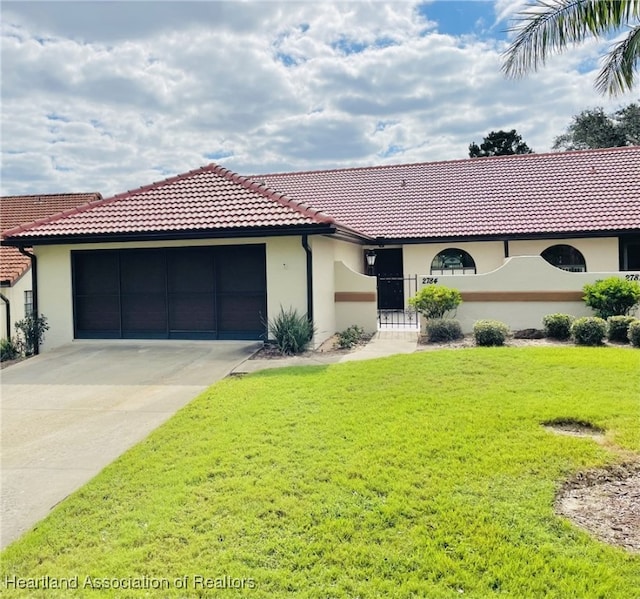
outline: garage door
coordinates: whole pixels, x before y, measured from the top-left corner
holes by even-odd
[[[107,338],[260,339],[265,331],[266,305],[265,245],[121,250],[72,251],[75,338]]]

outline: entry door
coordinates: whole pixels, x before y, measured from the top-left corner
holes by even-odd
[[[400,310],[404,309],[403,253],[401,248],[395,249],[384,249],[376,250],[376,258],[375,265],[378,287],[378,309],[385,309]]]

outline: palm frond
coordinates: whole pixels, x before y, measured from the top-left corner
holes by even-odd
[[[625,39],[615,45],[608,55],[595,83],[596,89],[603,94],[617,95],[633,89],[635,72],[640,60],[640,24],[632,29]]]
[[[510,77],[521,77],[529,72],[537,70],[540,65],[544,65],[550,54],[563,51],[568,45],[580,42],[590,36],[601,36],[618,28],[635,19],[640,18],[640,0],[540,0],[524,11],[516,19],[516,25],[511,29],[519,33],[504,54],[503,72]]]

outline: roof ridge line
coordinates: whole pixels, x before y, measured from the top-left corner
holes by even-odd
[[[267,199],[273,200],[282,205],[293,209],[305,216],[311,218],[321,224],[338,224],[335,219],[319,210],[307,206],[304,202],[291,198],[285,194],[277,191],[269,187],[264,183],[260,183],[249,177],[241,175],[219,165],[212,164],[213,171],[225,178],[241,185],[247,189],[258,193]]]
[[[589,154],[637,150],[640,149],[640,145],[633,145],[629,146],[620,146],[605,148],[592,148],[581,150],[557,151],[551,151],[539,153],[533,152],[529,154],[517,154],[498,156],[493,156],[474,158],[463,158],[443,160],[427,161],[394,164],[339,168],[296,171],[285,171],[270,173],[262,173],[249,176],[252,179],[258,179],[261,177],[271,177],[283,175],[304,175],[313,174],[379,170],[430,165],[436,165],[469,162],[473,162],[489,160],[519,159],[544,157],[560,155]]]

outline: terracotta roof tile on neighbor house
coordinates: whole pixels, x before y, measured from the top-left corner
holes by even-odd
[[[640,146],[608,149],[483,158],[392,166],[256,175],[253,179],[331,215],[339,222],[370,237],[390,239],[437,239],[636,230],[640,229]]]
[[[11,238],[35,238],[98,235],[120,235],[154,233],[178,233],[257,228],[264,229],[280,227],[332,224],[332,219],[293,200],[219,166],[212,164],[184,174],[103,200],[99,205],[78,208],[62,216],[9,231]]]
[[[18,226],[55,215],[83,204],[99,201],[103,198],[99,193],[68,193],[62,194],[26,195],[18,196],[4,196],[0,198],[0,233]],[[26,272],[30,266],[29,258],[19,253],[17,249],[12,247],[0,246],[0,284],[12,284]]]

